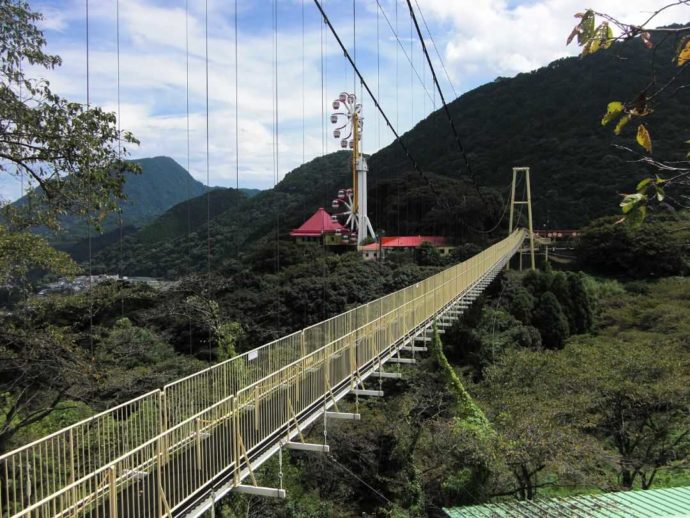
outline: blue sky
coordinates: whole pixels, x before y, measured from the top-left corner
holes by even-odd
[[[185,0],[119,0],[120,50],[120,107],[122,128],[133,131],[142,144],[131,150],[133,157],[170,155],[201,181],[206,182],[205,0],[189,0],[189,17],[185,16]],[[237,0],[238,25],[239,147],[235,147],[235,97],[234,0],[208,0],[209,26],[209,178],[212,185],[270,188],[275,182],[273,147],[274,89],[272,0]],[[510,76],[540,67],[559,57],[577,54],[577,48],[565,46],[565,39],[575,22],[573,14],[587,7],[585,0],[417,0],[450,74],[453,87],[447,81],[432,49],[432,56],[447,100],[454,98],[453,88],[460,94],[499,76]],[[330,102],[340,91],[353,89],[353,76],[327,27],[323,26],[313,0],[278,0],[278,178],[306,160],[338,148],[329,122],[321,123],[330,114]],[[416,34],[410,32],[410,17],[404,0],[367,0],[355,0],[358,65],[372,89],[381,92],[381,104],[401,134],[439,106]],[[54,71],[36,70],[35,74],[48,78],[56,92],[75,101],[86,101],[85,0],[29,0],[32,7],[44,13],[43,28],[48,41],[48,50],[63,57],[63,66]],[[89,0],[91,102],[116,112],[117,106],[116,0]],[[593,7],[634,23],[664,4],[665,0],[598,0]],[[364,150],[370,153],[393,140],[365,93],[363,103],[365,118]],[[323,5],[344,42],[353,50],[352,0],[324,0]],[[3,174],[0,178],[0,199],[13,200],[21,193],[21,181]],[[397,2],[397,32],[422,81],[416,77],[384,18],[384,13],[395,27]],[[688,17],[686,12],[668,12],[658,19],[660,25]],[[189,91],[187,87],[187,57],[184,28],[189,21]],[[187,91],[190,99],[190,150],[187,154]],[[322,34],[325,85],[321,84]],[[239,176],[234,165],[239,158]],[[304,47],[302,25],[304,11]]]

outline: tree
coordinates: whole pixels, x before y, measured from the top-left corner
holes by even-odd
[[[128,155],[125,145],[138,142],[130,133],[117,131],[115,114],[105,112],[99,107],[86,106],[66,100],[52,92],[48,81],[27,76],[24,72],[23,64],[51,69],[61,65],[61,59],[44,51],[46,40],[36,25],[43,17],[22,0],[0,0],[0,24],[5,28],[0,35],[0,158],[0,174],[17,176],[26,175],[31,186],[26,203],[5,207],[5,214],[14,229],[40,224],[55,228],[59,223],[58,218],[65,214],[90,217],[95,223],[108,212],[117,208],[117,201],[123,197],[122,189],[126,173],[136,171],[136,167],[122,158]]]
[[[442,262],[442,258],[438,250],[434,247],[432,243],[425,241],[420,246],[415,252],[415,257],[419,266],[439,266]]]
[[[588,432],[602,439],[617,455],[617,486],[629,490],[637,485],[643,489],[650,488],[660,470],[686,464],[690,453],[690,413],[687,403],[690,398],[690,374],[687,363],[678,360],[688,354],[679,343],[672,342],[651,343],[642,341],[630,343],[608,338],[589,338],[569,345],[557,355],[557,368],[552,379],[546,382],[551,385],[554,392],[570,391],[577,403],[571,403],[582,413],[581,420]]]
[[[550,292],[545,292],[539,299],[534,313],[533,322],[540,332],[544,346],[551,348],[560,348],[570,333],[568,321],[558,300],[554,294]]]
[[[83,396],[93,373],[82,349],[75,343],[76,337],[69,329],[39,322],[31,318],[5,317],[0,326],[0,452],[6,451],[13,438],[21,432],[44,418],[57,409],[60,403],[66,399],[78,399]]]
[[[133,398],[145,392],[159,388],[170,382],[202,369],[205,365],[200,361],[177,354],[171,345],[150,329],[134,325],[128,318],[124,317],[117,320],[112,328],[104,332],[104,336],[97,345],[95,357],[99,372],[95,392],[99,401],[108,406],[118,404]]]
[[[552,389],[547,380],[554,380],[557,374],[556,359],[560,352],[514,349],[507,352],[495,363],[487,368],[484,379],[477,387],[478,397],[496,431],[498,439],[495,445],[497,461],[492,479],[492,492],[496,495],[513,495],[522,500],[531,500],[537,496],[539,489],[552,486],[563,486],[580,484],[597,485],[601,482],[599,474],[600,467],[606,465],[605,452],[595,439],[585,434],[581,428],[579,419],[570,411],[562,394]]]
[[[662,277],[672,275],[680,275],[688,270],[686,256],[688,248],[687,236],[683,228],[688,223],[650,219],[636,229],[632,229],[627,226],[616,224],[615,218],[602,218],[594,221],[584,229],[577,243],[577,256],[581,266],[596,273],[636,278]]]
[[[0,224],[0,285],[16,287],[24,291],[28,280],[28,275],[32,270],[39,269],[67,276],[76,274],[80,269],[76,264],[66,253],[58,251],[50,246],[44,239],[34,234],[23,232],[16,233],[10,232]]]
[[[620,205],[624,215],[622,219],[638,225],[645,219],[649,204],[654,201],[663,202],[667,196],[666,190],[669,186],[688,183],[690,172],[687,162],[660,161],[652,157],[653,145],[651,133],[643,121],[653,114],[656,106],[690,85],[682,82],[687,80],[690,61],[690,29],[689,25],[654,28],[649,26],[661,12],[674,7],[690,5],[688,0],[675,0],[656,10],[641,24],[624,23],[608,14],[589,9],[574,16],[580,20],[567,39],[567,45],[574,39],[581,48],[583,57],[611,47],[615,41],[639,40],[650,52],[651,64],[649,78],[643,78],[643,85],[632,98],[626,101],[615,100],[609,102],[601,122],[602,126],[616,121],[614,132],[618,136],[627,124],[635,119],[639,121],[635,133],[636,142],[646,154],[634,153],[641,157],[637,160],[667,177],[662,179],[658,174],[649,175],[638,182],[633,193],[624,195]],[[656,64],[659,48],[665,44],[674,46],[673,59],[678,71],[668,77],[658,76]],[[616,146],[633,153],[631,149],[623,146]],[[675,134],[673,138],[688,138]],[[619,34],[614,34],[614,26]]]

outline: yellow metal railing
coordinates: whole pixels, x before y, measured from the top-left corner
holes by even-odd
[[[0,456],[0,509],[3,516],[127,516],[158,517],[170,514],[221,474],[231,474],[237,484],[259,452],[296,427],[300,417],[329,396],[333,387],[356,383],[363,369],[391,350],[403,338],[412,333],[517,251],[525,236],[524,230],[516,230],[513,234],[466,261],[415,284],[189,376],[4,455]]]

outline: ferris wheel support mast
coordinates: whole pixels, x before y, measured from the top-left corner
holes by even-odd
[[[337,125],[340,121],[340,117],[345,117],[345,122],[334,131],[334,138],[341,138],[341,131],[349,131],[348,135],[341,139],[341,147],[345,148],[350,147],[352,151],[352,205],[344,204],[352,211],[347,214],[351,214],[353,226],[353,234],[356,234],[356,244],[360,245],[367,237],[376,238],[367,212],[367,174],[368,168],[365,159],[362,154],[362,137],[363,119],[361,115],[362,105],[357,103],[356,95],[343,92],[333,103],[333,108],[337,110],[343,109],[343,112],[336,112],[331,115],[331,122]]]

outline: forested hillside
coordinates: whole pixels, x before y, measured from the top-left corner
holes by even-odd
[[[552,228],[578,228],[597,217],[617,212],[618,193],[631,191],[642,176],[643,166],[631,162],[638,157],[613,148],[612,143],[630,144],[634,139],[635,127],[625,127],[620,137],[615,137],[610,127],[602,127],[600,123],[609,101],[632,99],[648,85],[652,57],[639,39],[614,44],[611,48],[583,58],[560,59],[543,68],[508,79],[500,78],[465,94],[448,105],[461,135],[476,179],[481,185],[506,186],[512,165],[532,167],[532,184],[535,224]],[[443,110],[433,113],[402,138],[424,170],[455,178],[468,176]],[[681,145],[690,131],[690,108],[681,96],[667,92],[656,102],[654,117],[646,121],[652,134],[668,137],[655,141],[654,154],[669,160],[683,160],[687,150]],[[396,143],[372,155],[369,162],[372,179],[400,177],[401,172],[411,170],[410,164]],[[655,80],[661,85],[678,72],[672,58],[676,49],[676,42],[665,37],[655,49]]]
[[[277,237],[282,255],[288,256],[293,241],[287,235],[320,207],[329,207],[338,190],[349,185],[351,154],[342,151],[316,158],[289,173],[275,188],[262,191],[249,198],[231,189],[221,189],[173,207],[155,221],[138,232],[125,237],[122,248],[124,275],[148,275],[172,278],[188,273],[206,271],[209,249],[206,238],[210,237],[211,268],[217,272],[232,271],[235,263],[251,258],[265,247],[275,250]],[[499,193],[487,188],[479,194],[476,188],[461,180],[429,175],[437,183],[443,183],[446,194],[440,201],[418,174],[402,174],[399,178],[370,182],[370,213],[377,230],[383,229],[389,234],[441,234],[458,243],[486,243],[491,236],[483,231],[494,226],[503,213],[503,200]],[[117,241],[95,257],[95,271],[115,273],[120,263],[120,247]],[[508,223],[494,228],[500,233]],[[210,205],[210,221],[206,212]]]

